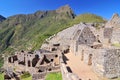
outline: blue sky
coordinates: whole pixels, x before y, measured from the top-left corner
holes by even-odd
[[[77,15],[83,13],[92,13],[102,16],[107,19],[108,19],[114,14],[112,13],[116,13],[120,14],[120,0],[0,0],[0,15],[2,15],[6,17],[7,17],[17,14],[24,14],[33,13],[37,11],[38,10],[53,10],[59,8],[59,7],[64,5],[66,4],[70,5],[70,6]]]

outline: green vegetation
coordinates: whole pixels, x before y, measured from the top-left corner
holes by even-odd
[[[0,80],[4,80],[4,74],[2,73],[0,73]]]
[[[32,80],[32,76],[29,76],[31,77],[20,79],[23,80]]]
[[[81,22],[105,22],[105,21],[102,17],[92,14],[84,14],[77,16],[75,16],[75,15],[71,9],[67,6],[62,12],[60,8],[56,13],[56,10],[50,11],[38,11],[33,14],[25,15],[17,15],[7,18],[5,21],[1,22],[0,27],[0,54],[5,53],[6,55],[13,54],[14,54],[15,51],[25,50],[34,51],[35,49],[39,49],[42,44],[45,40],[47,38],[54,34],[55,34],[62,30],[72,26]],[[2,63],[3,62],[0,62],[0,66]]]
[[[94,14],[86,13],[84,14],[82,14],[78,16],[75,18],[75,22],[82,22],[91,23],[89,22],[98,23],[102,23],[107,22],[100,16],[98,16]]]
[[[100,24],[101,23],[105,23],[107,21],[105,20],[100,16],[96,16],[98,15],[88,13],[84,13],[84,14],[79,15],[75,17],[72,21],[68,22],[66,26],[69,26],[70,27],[74,25],[75,24],[79,24],[80,22],[87,23],[96,23],[96,28],[100,28],[98,27]]]
[[[112,46],[119,47],[120,47],[120,43],[116,43],[112,44]]]
[[[60,73],[49,73],[48,75],[47,73],[46,80],[62,80],[62,74]]]
[[[22,74],[20,78],[23,80],[32,80],[32,78],[29,72],[25,72],[23,75]]]
[[[4,59],[0,58],[0,69],[3,65],[3,60]]]
[[[114,79],[109,79],[112,80],[120,80],[120,78],[116,78]]]
[[[3,57],[2,59],[2,55],[0,55],[0,67],[2,67],[4,62]]]
[[[116,79],[119,80],[120,80],[120,78]]]

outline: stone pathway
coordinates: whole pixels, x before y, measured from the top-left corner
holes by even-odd
[[[67,59],[66,64],[67,62],[66,66],[68,66],[68,69],[69,71],[74,73],[78,75],[80,79],[81,78],[83,80],[108,80],[106,79],[100,78],[100,77],[96,75],[98,74],[96,74],[92,71],[91,67],[86,64],[82,61],[81,62],[80,55],[75,56],[75,55],[71,53],[67,53],[68,54],[65,54],[66,59],[67,57],[66,61]]]

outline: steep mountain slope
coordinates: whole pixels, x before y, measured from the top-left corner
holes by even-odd
[[[4,21],[6,18],[1,15],[0,16],[0,22]]]
[[[73,12],[69,6],[67,5],[56,10],[50,11],[38,11],[33,14],[23,15],[24,14],[18,15],[17,15],[10,17],[0,24],[1,27],[0,32],[0,52],[5,51],[5,53],[10,53],[11,51],[18,50],[22,50],[20,49],[27,50],[32,50],[40,48],[40,46],[44,40],[44,39],[65,28],[65,24],[66,25],[68,21],[72,20],[75,16]]]
[[[54,34],[62,30],[75,24],[77,24],[81,22],[105,22],[105,20],[101,17],[91,14],[83,14],[79,16],[75,16],[75,15],[72,10],[68,5],[65,5],[65,6],[58,8],[60,9],[49,11],[38,11],[33,14],[24,15],[24,14],[12,16],[8,18],[0,24],[1,28],[0,29],[0,52],[8,54],[15,52],[13,51],[22,50],[34,50],[40,48],[41,44],[43,43],[45,39]]]
[[[79,24],[80,22],[91,23],[99,23],[97,24],[102,23],[106,23],[108,21],[106,20],[100,16],[94,14],[88,13],[83,13],[85,14],[81,14],[77,16],[70,22],[69,21],[69,26],[71,26],[75,24]]]

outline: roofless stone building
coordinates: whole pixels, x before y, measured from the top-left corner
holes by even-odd
[[[8,59],[4,62],[7,64],[4,65],[6,69],[14,69],[14,74],[19,75],[25,72],[29,72],[32,75],[33,79],[31,80],[43,79],[44,79],[44,78],[47,73],[54,72],[59,72],[60,70],[59,55],[56,51],[52,52],[46,50],[40,49],[40,50],[33,52],[25,52],[27,51],[16,52],[15,55],[13,55],[7,58]]]
[[[81,61],[84,61],[87,65],[92,67],[93,71],[100,75],[101,76],[109,78],[115,78],[120,76],[120,56],[120,48],[113,45],[117,43],[118,45],[120,42],[120,36],[119,31],[120,33],[119,26],[118,28],[109,26],[109,28],[107,25],[103,27],[104,26],[100,25],[101,28],[100,29],[96,29],[94,25],[95,24],[89,23],[81,23],[77,25],[75,25],[57,34],[56,38],[60,44],[65,45],[71,46],[70,47],[70,51],[77,56],[79,53],[81,56]],[[115,17],[114,18],[115,20]]]

